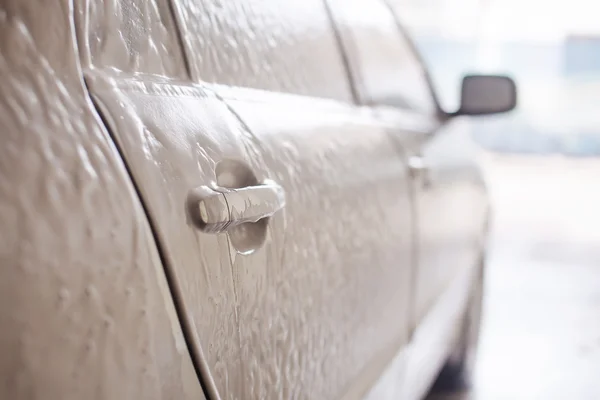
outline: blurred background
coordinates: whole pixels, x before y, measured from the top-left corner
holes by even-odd
[[[490,186],[495,216],[491,238],[481,343],[474,385],[471,391],[463,393],[433,393],[429,399],[600,399],[600,1],[578,0],[391,0],[403,22],[407,26],[432,74],[433,81],[445,109],[452,110],[458,107],[460,78],[468,72],[509,73],[516,79],[519,89],[519,108],[510,115],[473,121],[472,134],[484,151],[485,169]]]
[[[445,109],[456,109],[459,101],[460,77],[469,71],[510,73],[519,83],[519,109],[508,117],[499,117],[479,122],[474,132],[479,143],[487,149],[504,153],[540,154],[560,154],[578,157],[587,156],[600,156],[600,2],[589,0],[393,0],[398,14],[409,28],[424,59],[432,72],[432,78]]]

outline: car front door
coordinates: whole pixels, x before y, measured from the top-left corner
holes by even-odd
[[[416,232],[415,265],[411,286],[412,300],[410,327],[412,335],[407,365],[400,356],[397,363],[390,366],[389,370],[398,369],[398,374],[388,373],[378,387],[391,387],[402,375],[404,385],[397,385],[397,392],[389,391],[372,398],[388,398],[395,395],[404,398],[419,398],[428,387],[448,353],[460,322],[475,270],[481,255],[481,242],[487,208],[484,186],[476,163],[477,149],[471,140],[465,120],[458,119],[445,122],[430,86],[424,66],[401,29],[391,8],[383,1],[361,0],[328,0],[346,52],[356,91],[362,103],[371,106],[379,118],[387,123],[388,131],[401,151],[406,153],[413,180],[413,195],[415,199]]]

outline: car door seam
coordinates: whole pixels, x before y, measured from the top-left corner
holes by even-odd
[[[122,147],[111,128],[114,124],[109,121],[110,115],[103,111],[102,102],[96,97],[91,95],[91,91],[86,78],[84,82],[88,98],[101,123],[106,129],[121,159],[148,224],[151,236],[160,261],[178,320],[181,326],[181,332],[197,378],[203,393],[207,400],[211,399],[220,400],[219,395],[211,381],[209,371],[203,372],[203,368],[199,361],[205,358],[202,354],[202,349],[194,345],[194,341],[192,337],[193,327],[191,319],[185,311],[184,301],[171,268],[168,267],[169,263],[161,239],[158,234],[157,224],[153,219],[146,201],[142,193],[130,167],[126,160]]]
[[[360,98],[356,84],[356,79],[354,71],[352,69],[350,60],[344,42],[342,33],[334,17],[332,8],[328,0],[322,0],[326,11],[330,26],[332,29],[336,42],[337,47],[340,53],[346,74],[346,79],[350,88],[354,103],[357,104],[360,102]]]
[[[411,254],[410,279],[408,309],[409,320],[408,333],[408,344],[412,342],[417,326],[415,322],[416,297],[418,291],[417,286],[420,269],[419,266],[419,241],[420,237],[419,232],[418,209],[418,200],[417,181],[412,173],[408,164],[409,157],[411,157],[411,151],[403,146],[399,140],[390,129],[385,129],[388,137],[390,139],[395,150],[400,156],[404,163],[408,177],[409,187],[411,222]]]
[[[174,0],[167,0],[169,10],[173,19],[176,35],[178,46],[180,47],[184,66],[186,74],[186,78],[193,82],[191,63],[188,51],[186,46],[182,27],[180,12]]]

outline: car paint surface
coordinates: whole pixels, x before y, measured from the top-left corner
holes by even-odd
[[[49,399],[204,398],[187,349],[151,231],[126,169],[112,141],[90,103],[78,64],[71,5],[65,0],[49,8],[45,2],[3,1],[0,7],[0,134],[2,138],[0,151],[0,307],[0,399]]]
[[[0,6],[5,33],[0,56],[4,76],[0,117],[3,139],[1,207],[4,241],[1,289],[2,305],[0,344],[12,349],[1,365],[5,379],[0,394],[8,398],[290,398],[419,398],[428,387],[455,340],[482,247],[487,202],[475,159],[459,121],[439,122],[434,98],[427,99],[427,85],[413,84],[424,73],[418,64],[397,69],[391,53],[399,44],[372,48],[366,55],[352,50],[394,34],[395,20],[383,3],[372,3],[376,11],[361,19],[345,13],[342,2],[309,0],[282,7],[274,1],[66,1],[48,11],[53,18],[40,12],[41,2],[13,0]],[[190,217],[188,199],[202,185],[227,188],[259,185],[269,179],[285,189],[286,206],[270,218],[220,234],[201,233]],[[416,174],[409,161],[418,156],[427,164],[429,176]],[[418,94],[416,102],[393,102],[398,91]],[[387,86],[396,71],[405,78]]]

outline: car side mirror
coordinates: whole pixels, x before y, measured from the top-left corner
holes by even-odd
[[[516,85],[513,79],[507,76],[495,75],[468,75],[463,77],[461,92],[461,102],[459,110],[452,114],[452,116],[465,115],[488,115],[502,113],[510,111],[516,107],[517,101],[517,94]]]

